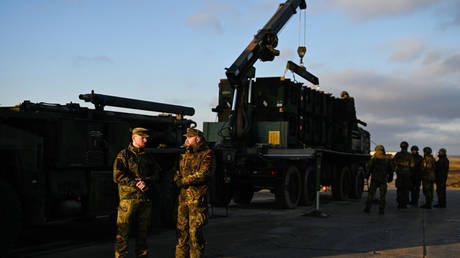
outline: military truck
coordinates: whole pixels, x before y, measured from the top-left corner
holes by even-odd
[[[298,65],[289,60],[287,69],[307,80],[312,86],[287,79],[283,76],[277,77],[256,78],[254,65],[257,60],[272,61],[280,52],[275,49],[278,41],[277,34],[297,9],[306,9],[306,2],[302,0],[289,0],[282,4],[267,23],[255,36],[248,46],[226,71],[227,78],[219,81],[219,103],[213,110],[218,115],[218,122],[204,122],[203,129],[208,141],[212,143],[217,159],[217,169],[211,185],[211,202],[215,205],[226,205],[232,199],[237,203],[245,204],[250,202],[255,192],[265,188],[272,191],[279,206],[285,208],[294,208],[301,204],[308,204],[319,199],[320,186],[332,186],[332,192],[335,199],[360,198],[364,187],[364,172],[366,163],[370,157],[370,134],[358,125],[367,125],[356,117],[354,99],[344,94],[343,98],[337,98],[318,89],[319,79],[307,71],[303,65]],[[301,59],[305,53],[305,47],[300,46],[298,50]]]
[[[162,192],[161,197],[153,201],[154,214],[161,214],[161,218],[156,217],[154,223],[172,223],[175,203],[175,189],[172,183],[172,178],[186,129],[196,123],[183,117],[194,115],[194,108],[117,97],[93,93],[79,95],[80,99],[94,104],[94,109],[83,107],[76,103],[58,104],[24,102],[17,106],[0,108],[0,199],[3,207],[0,213],[1,243],[11,244],[17,237],[23,227],[72,218],[94,218],[116,214],[117,190],[112,178],[112,165],[115,157],[120,150],[128,145],[131,139],[130,129],[137,127],[145,127],[151,131],[151,137],[147,145],[148,151],[155,153],[162,169],[162,183],[153,190]],[[104,106],[110,106],[160,112],[147,115],[104,110]]]

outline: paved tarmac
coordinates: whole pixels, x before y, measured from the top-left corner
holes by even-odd
[[[246,207],[231,205],[228,217],[219,217],[211,218],[205,232],[207,242],[206,257],[375,257],[460,257],[460,190],[448,190],[448,209],[429,209],[411,208],[400,210],[396,208],[395,189],[390,189],[387,196],[387,207],[385,215],[378,215],[378,207],[374,205],[370,215],[362,212],[367,192],[361,200],[331,201],[330,193],[323,193],[321,197],[321,210],[331,216],[326,218],[302,216],[313,208],[304,206],[293,210],[281,210],[275,208],[273,195],[268,192],[256,193],[254,202]],[[113,241],[103,241],[36,256],[45,258],[102,257],[113,257]],[[148,239],[152,257],[174,257],[175,230],[158,229]],[[216,214],[225,215],[225,208],[216,208]],[[134,250],[134,243],[131,242],[130,250]],[[134,257],[132,252],[130,257]]]

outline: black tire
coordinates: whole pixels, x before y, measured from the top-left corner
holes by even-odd
[[[301,200],[301,204],[307,206],[313,204],[316,194],[316,184],[315,177],[316,173],[315,168],[314,166],[309,166],[303,175],[302,193]]]
[[[348,199],[351,185],[350,178],[350,171],[348,167],[344,166],[341,170],[339,175],[336,178],[332,187],[332,193],[335,200],[339,200],[343,201]]]
[[[303,180],[302,179],[301,174],[295,166],[291,166],[283,173],[282,182],[277,188],[275,192],[275,200],[277,204],[280,208],[287,208],[291,209],[295,208],[299,205],[301,197],[302,191],[302,184]]]
[[[13,187],[8,183],[0,179],[0,202],[3,206],[0,212],[0,245],[6,247],[1,250],[7,250],[13,246],[20,234],[22,229],[22,207],[20,199],[17,193]]]
[[[234,188],[232,192],[233,201],[238,204],[242,205],[246,205],[250,203],[252,199],[254,194],[254,190],[250,187],[241,187],[237,188]]]
[[[364,170],[362,166],[357,166],[355,170],[353,171],[352,184],[353,182],[352,187],[350,193],[350,197],[354,199],[361,199],[364,188]]]

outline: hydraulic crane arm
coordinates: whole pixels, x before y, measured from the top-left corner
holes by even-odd
[[[265,61],[272,61],[274,57],[279,55],[279,51],[275,49],[278,42],[277,34],[292,16],[296,13],[296,9],[300,6],[300,9],[306,9],[306,4],[305,0],[287,0],[285,3],[281,4],[276,12],[265,25],[254,37],[254,38],[246,48],[229,68],[227,68],[226,75],[230,82],[232,83],[233,87],[249,77],[253,77],[253,66],[258,59]]]

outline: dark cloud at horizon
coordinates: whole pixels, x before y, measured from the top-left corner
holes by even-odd
[[[347,90],[355,99],[358,116],[369,124],[367,129],[371,132],[374,143],[386,145],[389,150],[397,150],[400,141],[405,140],[435,148],[446,147],[456,154],[460,154],[460,146],[456,143],[460,136],[460,86],[452,81],[458,82],[460,78],[460,54],[455,52],[447,54],[440,54],[427,65],[423,58],[413,71],[401,74],[381,73],[371,70],[349,70],[333,72],[322,78],[323,86],[326,85],[337,94],[342,90]],[[429,59],[433,52],[428,51],[424,58]]]
[[[348,14],[350,19],[355,22],[367,22],[368,20],[377,19],[406,15],[410,15],[417,12],[417,11],[429,9],[438,20],[436,25],[436,29],[446,30],[455,27],[460,27],[460,1],[456,0],[445,0],[441,1],[433,0],[400,0],[396,1],[378,0],[374,0],[370,1],[366,0],[327,0],[323,2],[327,8],[335,8],[343,10]]]

